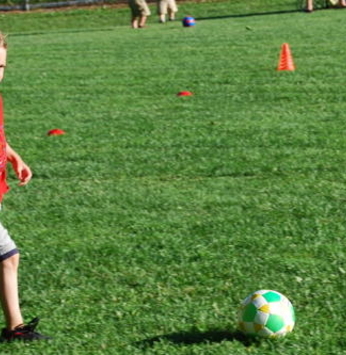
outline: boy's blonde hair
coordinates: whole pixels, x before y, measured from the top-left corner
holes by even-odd
[[[3,48],[7,48],[6,35],[4,35],[4,34],[0,32],[0,47]]]

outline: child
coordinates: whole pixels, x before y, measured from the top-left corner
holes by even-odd
[[[2,329],[0,339],[3,342],[9,342],[15,340],[21,340],[28,341],[48,338],[36,332],[35,329],[39,321],[37,317],[24,326],[19,304],[17,271],[19,264],[19,252],[15,244],[4,227],[0,224],[0,299],[2,308],[6,322],[6,328]],[[3,123],[3,109],[2,98],[0,94],[0,203],[3,196],[9,189],[6,182],[6,163],[10,162],[19,180],[19,185],[24,186],[29,182],[32,176],[30,168],[25,164],[21,158],[10,146],[6,141]],[[5,37],[0,32],[0,81],[3,79],[6,62],[7,53]]]
[[[159,18],[159,22],[161,23],[165,23],[166,21],[166,16],[168,13],[168,17],[170,21],[174,21],[175,19],[175,14],[178,10],[175,0],[157,0],[157,7]]]
[[[147,20],[147,17],[151,15],[149,8],[145,0],[129,0],[129,4],[131,11],[132,15],[131,20],[131,25],[134,29],[146,27],[145,26]]]

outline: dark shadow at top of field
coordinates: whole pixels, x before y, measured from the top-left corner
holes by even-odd
[[[220,16],[200,17],[196,17],[196,20],[211,20],[216,19],[235,18],[251,17],[260,16],[277,15],[284,14],[295,13],[304,11],[300,10],[294,9],[296,10],[288,10],[276,11],[266,12],[250,13],[242,14],[224,15]]]
[[[259,345],[259,340],[255,338],[247,337],[238,331],[216,330],[211,330],[203,332],[195,329],[190,330],[192,331],[184,332],[179,332],[168,334],[161,335],[136,342],[134,345],[140,348],[148,348],[152,347],[157,343],[163,341],[167,341],[177,345],[189,345],[205,343],[220,343],[224,341],[236,341],[241,343],[245,346],[248,347],[252,345]]]
[[[11,33],[11,37],[32,36],[41,35],[45,35],[75,33],[96,32],[107,32],[114,31],[116,27],[111,27],[107,28],[98,28],[92,29],[94,28],[71,29],[67,29],[47,30],[28,32],[17,32]]]

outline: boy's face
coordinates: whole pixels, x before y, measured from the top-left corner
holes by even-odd
[[[6,64],[7,52],[6,48],[2,47],[0,47],[0,83],[2,80],[4,75],[4,71]]]

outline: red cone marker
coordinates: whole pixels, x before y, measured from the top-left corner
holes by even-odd
[[[55,135],[61,135],[65,134],[65,131],[61,129],[53,129],[47,132],[48,136]]]
[[[192,96],[193,94],[189,91],[182,91],[178,93],[177,96]]]

